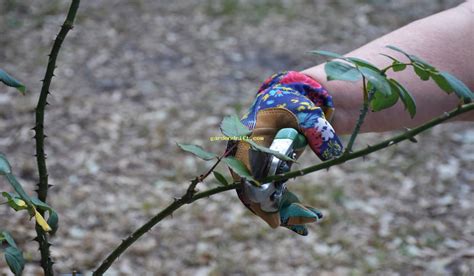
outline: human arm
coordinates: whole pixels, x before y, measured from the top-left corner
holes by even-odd
[[[368,61],[379,67],[387,67],[391,61],[380,54],[389,52],[385,45],[394,45],[409,53],[419,56],[441,70],[447,71],[454,75],[466,84],[470,89],[474,90],[474,29],[474,1],[468,1],[456,7],[416,21],[375,40],[349,53],[345,56],[357,57]],[[456,95],[443,93],[433,81],[421,81],[410,69],[395,73],[389,70],[388,75],[394,77],[412,93],[417,105],[417,114],[412,120],[400,102],[391,108],[375,113],[369,113],[362,127],[362,132],[378,132],[396,130],[405,127],[413,127],[454,108],[460,103]],[[355,125],[363,99],[362,92],[362,83],[353,83],[338,81],[327,81],[324,69],[324,63],[301,71],[319,82],[331,93],[337,110],[334,117],[333,126],[338,134],[350,134]],[[457,120],[474,120],[474,114],[471,112],[465,115],[457,117]],[[405,61],[404,56],[391,50],[390,54]]]

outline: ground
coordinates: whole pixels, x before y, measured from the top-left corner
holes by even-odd
[[[320,49],[343,53],[412,21],[459,4],[460,0],[342,1],[268,1],[223,0],[181,1],[82,1],[74,28],[67,38],[59,57],[46,116],[46,148],[51,185],[49,202],[60,213],[60,230],[52,239],[55,268],[59,274],[74,271],[90,272],[125,237],[183,192],[191,179],[209,167],[210,163],[198,160],[179,150],[175,143],[197,143],[209,150],[220,152],[226,145],[222,142],[210,142],[208,138],[219,134],[218,124],[226,114],[242,114],[251,101],[259,83],[272,73],[287,69],[299,70],[323,61],[321,57],[310,56],[306,51]],[[310,226],[310,236],[300,237],[282,228],[272,230],[242,206],[232,190],[184,207],[155,227],[126,252],[109,270],[111,275],[363,275],[474,275],[473,190],[474,130],[472,122],[438,126],[418,137],[418,144],[406,142],[358,160],[299,178],[289,185],[308,203],[320,208],[326,216],[323,222]],[[69,1],[24,1],[0,0],[0,67],[26,83],[29,91],[25,97],[4,86],[0,86],[0,150],[8,156],[21,183],[32,194],[37,178],[33,139],[34,111],[51,44],[64,18]],[[40,274],[36,266],[39,259],[33,224],[24,213],[15,213],[5,205],[0,205],[1,227],[12,233],[28,260],[25,275]],[[357,146],[362,148],[394,133],[360,135]],[[308,152],[303,157],[300,167],[320,162]],[[0,260],[0,274],[9,274],[5,262]],[[0,179],[0,191],[10,191],[6,181]],[[218,185],[216,181],[208,180],[199,189]],[[226,167],[217,170],[228,175]]]

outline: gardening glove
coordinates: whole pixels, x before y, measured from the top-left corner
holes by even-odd
[[[317,82],[311,78],[299,72],[290,71],[276,74],[267,79],[260,88],[252,105],[240,121],[252,131],[250,138],[255,142],[266,147],[270,146],[277,132],[283,128],[294,128],[305,136],[312,151],[323,161],[342,155],[343,146],[326,118],[330,119],[334,111],[332,99],[324,88]],[[237,192],[239,197],[243,204],[269,224],[273,228],[284,226],[302,235],[307,235],[307,230],[305,224],[315,222],[322,218],[322,213],[313,208],[303,205],[295,195],[287,190],[284,191],[283,198],[278,212],[271,213],[263,211],[258,203],[251,202],[243,189],[239,188]],[[243,142],[231,141],[227,147],[234,146],[234,150],[229,153],[245,164],[248,170],[252,172],[249,159],[250,144]],[[234,180],[239,181],[241,177],[232,172]],[[297,158],[303,151],[297,152]]]

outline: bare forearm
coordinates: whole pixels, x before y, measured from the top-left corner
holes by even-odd
[[[474,91],[474,52],[471,47],[474,43],[474,1],[469,1],[457,7],[414,22],[367,44],[345,55],[362,58],[380,67],[386,67],[391,61],[378,53],[388,53],[387,45],[393,45],[403,49],[409,53],[419,56],[441,70],[450,72],[466,84],[470,89]],[[368,114],[365,122],[362,127],[362,132],[377,132],[393,130],[417,125],[456,107],[460,100],[454,95],[448,95],[443,92],[431,81],[421,81],[410,69],[397,73],[387,73],[401,82],[414,96],[417,106],[417,114],[412,120],[400,102],[392,108],[379,112]],[[351,132],[356,122],[362,101],[362,83],[353,83],[337,81],[326,81],[326,76],[324,70],[324,63],[302,71],[306,74],[321,82],[333,96],[337,110],[333,124],[338,133],[347,134]],[[474,120],[474,113],[472,112],[464,116],[459,117],[459,120]],[[390,54],[404,60],[403,56],[390,51]]]

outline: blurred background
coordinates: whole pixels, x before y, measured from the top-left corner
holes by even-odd
[[[176,1],[105,0],[101,1],[82,1],[74,29],[68,36],[60,53],[46,116],[46,145],[51,185],[49,202],[60,213],[60,229],[52,241],[56,272],[90,271],[125,237],[183,192],[191,179],[212,165],[178,150],[176,142],[198,144],[209,150],[221,153],[226,142],[210,142],[208,137],[219,135],[219,123],[226,114],[242,114],[251,102],[258,86],[266,77],[281,70],[301,70],[325,60],[306,53],[310,50],[321,49],[344,53],[412,21],[460,4],[461,0],[340,1],[228,0]],[[283,228],[273,230],[243,207],[233,191],[222,193],[180,209],[153,229],[126,252],[110,269],[110,275],[363,275],[474,275],[474,237],[473,196],[474,129],[472,123],[457,123],[437,127],[417,137],[418,144],[407,142],[331,169],[301,177],[290,184],[292,190],[325,214],[324,222],[310,226],[310,236],[301,237]],[[25,83],[29,90],[26,96],[0,85],[0,150],[8,156],[17,175],[26,189],[33,194],[37,178],[33,139],[34,110],[52,42],[64,19],[70,1],[28,1],[0,0],[0,67]],[[33,224],[24,212],[16,214],[5,205],[0,205],[0,227],[11,231],[28,261],[24,275],[42,274],[36,266],[39,259]],[[357,146],[373,143],[394,133],[360,135]],[[320,161],[308,151],[302,158],[301,168]],[[0,262],[0,274],[10,275],[3,258]],[[216,186],[217,182],[209,178],[199,189]],[[0,191],[10,191],[7,181],[0,179]],[[219,166],[218,170],[228,176],[227,168]]]

